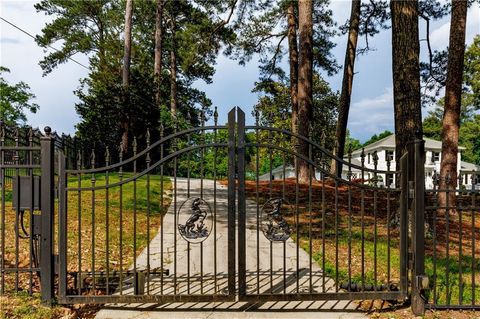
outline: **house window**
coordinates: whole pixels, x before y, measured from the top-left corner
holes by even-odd
[[[388,161],[393,161],[394,157],[394,151],[388,150],[386,150],[385,153],[385,160]]]
[[[392,185],[393,185],[394,181],[394,175],[392,174],[386,174],[386,186],[389,187]]]
[[[432,163],[439,162],[440,160],[440,153],[438,152],[432,152]]]

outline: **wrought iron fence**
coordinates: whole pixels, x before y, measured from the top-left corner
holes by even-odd
[[[480,251],[478,243],[480,239],[480,186],[479,181],[480,173],[476,171],[462,171],[458,176],[457,183],[451,183],[453,177],[449,174],[443,177],[436,173],[433,177],[433,187],[426,190],[425,225],[426,238],[425,251],[425,265],[427,274],[430,279],[430,288],[427,293],[428,307],[439,309],[443,308],[480,309],[480,268],[479,257]]]

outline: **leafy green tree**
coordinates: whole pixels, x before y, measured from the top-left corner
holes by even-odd
[[[473,42],[467,49],[465,53],[464,72],[464,82],[467,87],[468,92],[471,96],[471,101],[469,102],[472,106],[475,105],[477,110],[480,109],[480,35],[476,35]]]
[[[258,114],[259,124],[263,126],[270,126],[290,131],[291,123],[292,120],[291,115],[292,110],[291,105],[289,85],[287,81],[283,82],[270,80],[266,80],[257,82],[253,91],[260,94],[257,104],[253,107]],[[321,78],[319,74],[314,74],[313,85],[313,114],[311,132],[311,139],[326,149],[331,151],[333,147],[335,139],[335,123],[337,114],[338,98],[338,93],[332,91],[327,82]],[[289,139],[284,135],[274,134],[271,136],[274,144],[292,150],[295,143],[295,139]],[[313,149],[315,159],[319,160],[320,151]],[[267,133],[263,132],[261,138],[264,139],[269,138]],[[278,158],[282,159],[283,155],[278,152],[274,152]],[[262,153],[262,158],[268,158],[267,154]],[[293,158],[288,158],[289,163],[293,163]]]
[[[210,113],[211,102],[204,92],[192,87],[193,82],[200,80],[210,83],[215,70],[214,66],[221,44],[233,40],[233,32],[222,25],[219,17],[222,10],[228,7],[216,0],[196,1],[165,1],[162,13],[162,65],[160,74],[155,74],[154,68],[155,44],[159,40],[155,38],[157,4],[153,1],[136,1],[132,19],[131,63],[128,90],[122,88],[122,72],[123,38],[125,1],[102,0],[84,1],[44,0],[35,5],[37,10],[51,16],[54,20],[46,25],[37,39],[38,44],[50,45],[62,40],[59,52],[48,54],[40,63],[46,75],[60,64],[65,62],[76,53],[88,54],[90,65],[90,73],[81,83],[76,93],[81,101],[75,106],[81,120],[77,127],[77,135],[87,147],[99,148],[99,143],[107,145],[112,149],[118,147],[122,130],[121,123],[124,119],[128,120],[130,142],[133,136],[144,136],[147,128],[151,131],[152,139],[158,138],[158,127],[162,122],[167,134],[172,132],[175,126],[183,126],[187,121],[193,125],[198,125],[200,110],[204,110],[208,117]],[[171,96],[172,80],[175,84],[175,101],[178,109],[177,124],[169,113],[170,101],[166,97]],[[171,63],[170,58],[171,49],[175,47],[176,75],[172,77],[169,71]],[[175,29],[171,29],[169,22],[173,17]],[[164,97],[159,101],[158,96]]]
[[[466,148],[462,153],[462,161],[465,161],[478,164],[480,165],[480,146],[479,142],[480,130],[480,115],[476,113],[474,107],[466,102],[462,102],[462,109],[460,119],[459,145]],[[430,138],[437,140],[441,140],[443,111],[443,98],[434,110],[430,111],[423,121],[424,131],[424,136]],[[472,97],[464,92],[463,99],[464,100]]]
[[[0,120],[9,125],[13,125],[24,124],[26,120],[25,110],[34,113],[38,110],[39,106],[36,104],[30,101],[36,97],[32,92],[31,94],[29,85],[24,82],[20,82],[15,84],[10,84],[4,79],[3,74],[11,71],[7,68],[0,66]]]
[[[377,135],[378,134],[375,134],[368,140],[363,144],[363,148],[364,147],[382,139],[389,136],[393,134],[391,131],[385,130],[385,131]]]
[[[353,151],[361,148],[362,146],[361,142],[359,140],[352,137],[351,138],[350,132],[351,131],[347,130],[346,140],[345,147],[348,153],[349,150]]]
[[[475,114],[471,120],[464,122],[460,128],[459,141],[459,145],[463,146],[466,148],[462,153],[462,161],[466,161],[480,165],[480,114]]]

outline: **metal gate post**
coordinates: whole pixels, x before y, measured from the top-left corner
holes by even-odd
[[[44,130],[46,135],[40,138],[41,150],[41,232],[40,255],[41,296],[42,302],[49,305],[54,297],[54,274],[53,251],[53,233],[54,211],[54,141],[51,135],[51,128],[47,126]]]
[[[228,294],[231,296],[235,296],[236,284],[236,248],[235,250],[236,236],[235,232],[236,230],[235,202],[236,196],[235,194],[236,182],[235,174],[236,170],[235,133],[235,107],[228,114],[228,237]]]
[[[409,191],[408,174],[408,158],[409,154],[407,153],[401,157],[400,162],[401,176],[400,187],[401,191],[400,196],[400,243],[400,290],[403,292],[408,294],[408,274],[409,262],[408,257],[409,245],[408,241],[409,233],[408,223],[409,225],[408,216]]]
[[[239,108],[237,108],[237,136],[238,140],[237,149],[238,184],[238,260],[238,272],[239,294],[240,298],[246,295],[247,284],[246,283],[246,209],[245,186],[245,113]]]
[[[66,157],[63,152],[59,152],[58,161],[59,170],[58,175],[59,182],[58,180],[59,187],[58,191],[59,197],[59,240],[58,244],[59,264],[59,292],[58,290],[59,299],[64,299],[66,296],[67,282],[67,267],[66,263],[67,247],[67,208],[66,197],[67,195],[65,190],[67,181],[66,180],[66,175],[65,171],[66,167]]]
[[[425,311],[425,304],[424,289],[428,288],[428,279],[425,275],[424,258],[425,260],[425,220],[424,216],[425,202],[425,174],[424,170],[425,162],[424,140],[416,139],[413,144],[414,157],[413,155],[414,163],[409,168],[414,170],[414,178],[413,199],[412,208],[414,213],[412,223],[412,237],[413,259],[412,288],[411,302],[412,312],[416,315],[423,315]]]

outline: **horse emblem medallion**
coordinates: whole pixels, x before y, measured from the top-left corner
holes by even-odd
[[[181,236],[187,241],[191,243],[199,243],[205,240],[210,234],[212,227],[212,219],[210,207],[206,201],[198,197],[187,199],[180,207],[178,211],[178,230]]]
[[[292,232],[290,226],[284,217],[286,212],[286,208],[284,205],[285,201],[281,198],[274,198],[269,200],[263,205],[262,210],[262,231],[267,239],[274,242],[283,242],[287,240],[290,236]]]

